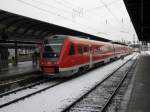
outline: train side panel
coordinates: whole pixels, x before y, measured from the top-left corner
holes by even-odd
[[[52,48],[55,47],[56,51],[59,50],[61,51],[58,53],[52,53],[54,52],[49,49],[42,54],[43,56],[41,59],[40,63],[41,69],[42,70],[44,74],[51,76],[62,77],[67,77],[72,75],[78,72],[83,72],[93,67],[99,66],[101,63],[105,63],[117,58],[119,58],[130,53],[130,48],[127,46],[116,44],[109,43],[107,42],[103,42],[91,40],[75,37],[67,36],[62,37],[64,38],[63,42],[60,49],[53,45],[57,45],[59,47],[58,45],[61,44],[56,42],[54,44],[51,40],[49,44],[46,44],[44,49],[48,47]],[[53,41],[58,38],[59,41],[59,34]],[[45,57],[45,53],[47,57],[49,58]]]

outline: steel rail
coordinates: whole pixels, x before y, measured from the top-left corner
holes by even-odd
[[[33,86],[39,85],[48,81],[49,81],[49,79],[45,80],[47,79],[43,80],[42,80],[35,83],[32,83],[28,85],[22,87],[9,91],[5,92],[0,94],[0,98],[10,94],[16,93],[16,92],[27,89],[28,88],[35,87]]]
[[[16,83],[20,83],[18,82],[24,81],[31,78],[39,78],[41,76],[39,75],[35,76],[37,77],[33,76],[35,77],[32,76],[28,77],[15,80],[5,83],[0,83],[0,87],[10,85]]]
[[[17,102],[24,99],[32,96],[39,93],[49,89],[58,85],[65,82],[65,81],[66,80],[62,81],[56,83],[52,85],[41,89],[37,91],[31,93],[23,96],[19,98],[17,98],[8,102],[1,105],[0,104],[0,108],[2,108],[9,105]]]
[[[99,86],[108,79],[122,67],[130,61],[135,55],[133,56],[123,64],[111,73],[104,79],[99,83],[92,88],[83,95],[77,99],[77,100],[73,102],[68,106],[62,110],[62,112],[66,112],[70,110],[71,108],[72,107],[78,102],[81,100],[87,95]]]
[[[111,96],[109,97],[107,101],[102,108],[100,112],[105,112],[108,106],[111,102],[114,97],[117,93],[122,84],[131,70],[133,69],[133,67],[136,63],[136,61],[135,61],[128,70],[123,77],[119,83],[116,88],[113,92]]]
[[[24,97],[17,98],[13,100],[8,102],[1,105],[0,104],[0,108],[2,108],[9,105],[17,102],[24,99],[32,96],[39,93],[54,87],[63,83],[67,81],[67,80],[71,80],[75,78],[77,78],[75,77],[71,78],[73,77],[69,78],[68,78],[62,81],[56,83],[50,86],[43,88],[39,90],[23,96]],[[67,111],[69,109],[77,102],[93,90],[103,82],[106,80],[119,69],[123,66],[129,61],[132,60],[130,59],[134,57],[135,56],[132,57],[128,60],[122,65],[115,70],[114,69],[113,73],[109,74],[108,77],[107,77],[97,85],[94,87],[89,91],[82,96],[70,105],[70,106],[63,110],[63,112]],[[33,87],[39,84],[42,84],[39,82],[38,84],[34,84],[29,86],[26,86],[17,90],[11,91],[7,93],[1,94],[0,93],[0,97],[8,95],[22,90]],[[78,78],[78,76],[85,75],[87,72],[85,74],[81,74],[77,76]]]

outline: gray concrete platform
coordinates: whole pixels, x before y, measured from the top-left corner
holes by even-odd
[[[146,54],[140,56],[135,70],[135,75],[134,79],[135,78],[133,82],[133,86],[130,98],[128,105],[127,112],[149,112],[150,110],[150,55]]]
[[[27,74],[39,72],[39,68],[38,65],[34,65],[33,67],[32,61],[28,61],[24,62],[19,62],[17,66],[12,66],[10,63],[8,69],[1,71],[0,72],[0,80],[5,80],[6,79],[13,78],[25,75]]]

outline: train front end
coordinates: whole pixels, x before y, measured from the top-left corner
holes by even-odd
[[[63,47],[64,40],[64,36],[59,36],[55,35],[55,36],[50,37],[44,40],[43,50],[41,52],[40,67],[43,74],[45,76],[58,77],[59,75],[59,62],[61,54],[61,51]]]

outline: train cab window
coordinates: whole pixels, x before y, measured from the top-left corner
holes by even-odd
[[[72,42],[71,44],[69,52],[69,55],[74,55],[75,53],[74,48],[74,44]]]
[[[78,46],[78,53],[81,54],[83,53],[82,48],[81,46]]]

